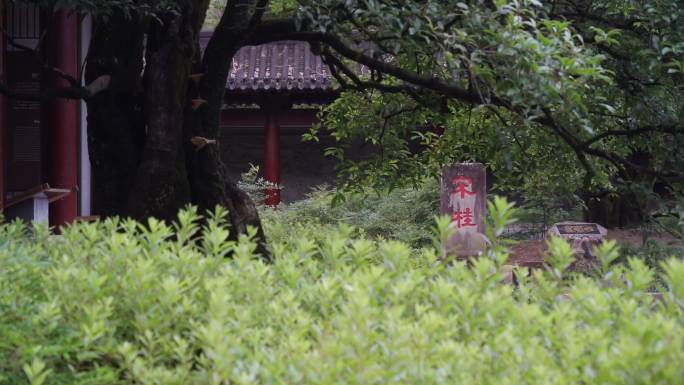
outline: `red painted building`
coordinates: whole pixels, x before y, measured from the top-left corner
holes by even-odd
[[[82,107],[78,101],[56,100],[46,103],[3,98],[0,102],[0,205],[9,217],[15,208],[38,197],[49,202],[49,222],[56,225],[71,221],[88,207],[79,207],[88,203],[84,195],[79,202],[81,173],[87,167],[87,153],[80,151],[80,130],[83,129],[81,111]],[[0,70],[3,82],[11,90],[27,93],[34,93],[46,86],[61,86],[61,80],[41,77],[41,62],[46,62],[77,79],[83,52],[84,40],[89,35],[88,23],[79,21],[78,15],[60,12],[48,19],[35,6],[19,3],[15,4],[6,2],[0,20],[4,32],[0,44]],[[42,49],[35,52],[48,21],[53,24],[53,29],[42,41]]]
[[[227,81],[225,104],[222,115],[222,148],[224,152],[224,162],[228,167],[229,173],[234,179],[247,169],[250,163],[260,165],[264,179],[284,186],[282,192],[284,201],[292,201],[303,197],[310,187],[323,182],[333,182],[334,162],[322,156],[323,148],[332,145],[323,138],[321,143],[302,143],[300,138],[315,122],[319,107],[328,103],[338,96],[332,88],[333,77],[321,58],[311,52],[308,43],[293,41],[280,41],[275,43],[244,47],[235,55]],[[281,201],[280,191],[274,191],[267,197],[267,203],[274,205]],[[203,47],[212,33],[203,31],[200,42]]]
[[[258,164],[265,179],[286,186],[287,201],[302,196],[306,186],[328,179],[333,171],[333,165],[321,156],[323,144],[301,144],[299,138],[316,120],[317,106],[328,103],[337,96],[331,87],[333,77],[320,58],[312,53],[306,43],[285,41],[253,47],[244,47],[235,56],[226,86],[226,97],[222,119],[222,147],[227,149],[225,159],[233,177],[246,170],[247,163]],[[80,216],[98,215],[91,212],[90,201],[91,182],[86,137],[86,109],[84,103],[70,100],[57,100],[47,103],[20,101],[0,97],[0,205],[6,216],[20,215],[11,211],[39,196],[49,211],[49,224],[56,226],[70,222]],[[42,88],[39,63],[34,54],[23,47],[35,48],[47,24],[46,16],[30,5],[9,3],[5,7],[0,18],[1,31],[7,31],[0,40],[0,78],[10,89],[26,92],[36,91]],[[78,15],[61,12],[50,20],[53,27],[43,43],[47,62],[78,80],[91,35],[89,18],[80,20]],[[280,202],[280,191],[270,191],[266,203],[274,205]],[[201,43],[206,44],[212,32],[203,32]],[[62,79],[47,79],[54,86],[61,86]],[[291,190],[287,189],[289,177],[297,187]],[[252,151],[245,152],[244,143],[252,143]]]

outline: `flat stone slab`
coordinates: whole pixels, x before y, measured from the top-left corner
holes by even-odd
[[[607,229],[600,225],[595,223],[579,222],[567,221],[569,222],[562,222],[552,225],[547,232],[547,238],[552,236],[564,238],[569,240],[576,239],[604,240],[608,234]]]
[[[550,227],[547,233],[547,238],[552,237],[559,237],[568,241],[572,247],[575,255],[578,259],[585,259],[594,260],[596,257],[593,251],[594,247],[600,244],[605,240],[608,233],[607,229],[600,225],[595,223],[579,222],[568,222],[557,223]],[[572,264],[579,266],[583,264],[582,260],[577,260]]]

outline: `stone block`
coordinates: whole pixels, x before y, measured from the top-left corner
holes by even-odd
[[[457,228],[449,237],[446,242],[445,249],[445,255],[451,257],[456,257],[456,259],[466,259],[472,257],[478,257],[492,244],[485,235],[476,231],[461,228]],[[451,226],[455,226],[452,222]]]

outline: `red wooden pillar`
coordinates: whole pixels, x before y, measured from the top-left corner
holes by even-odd
[[[263,169],[264,179],[272,183],[280,184],[281,169],[280,160],[280,128],[277,119],[277,112],[268,108],[266,111],[267,115],[264,130],[263,163]],[[271,206],[277,206],[280,202],[280,189],[267,189],[264,204]]]
[[[78,206],[76,189],[78,181],[78,102],[74,100],[56,99],[51,105],[47,129],[49,138],[48,144],[49,174],[49,182],[52,187],[59,188],[72,189],[72,193],[62,199],[51,204],[50,211],[50,225],[57,226],[73,221],[77,214]],[[54,17],[50,43],[52,50],[52,62],[55,67],[76,78],[78,77],[78,15],[61,9]],[[70,85],[63,79],[59,78],[55,81],[57,86],[66,86]]]

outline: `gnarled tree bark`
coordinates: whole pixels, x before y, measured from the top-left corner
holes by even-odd
[[[103,216],[121,215],[126,212],[128,193],[133,188],[135,172],[139,164],[145,139],[144,118],[142,111],[142,86],[139,78],[143,68],[144,37],[147,25],[147,21],[136,17],[128,18],[121,14],[114,14],[106,22],[99,19],[94,20],[94,27],[87,60],[85,79],[88,84],[103,75],[111,75],[110,87],[87,101],[88,115],[88,134],[89,154],[93,171],[93,211]]]
[[[87,65],[86,81],[92,81],[103,75],[111,74],[109,88],[88,99],[90,155],[93,169],[95,211],[102,216],[123,215],[142,220],[150,216],[170,221],[175,218],[178,210],[190,202],[205,212],[220,204],[228,208],[233,238],[247,232],[247,226],[257,227],[258,251],[265,259],[270,259],[256,206],[249,196],[227,177],[220,155],[218,139],[221,109],[231,59],[247,38],[254,21],[260,18],[262,11],[257,0],[230,1],[225,14],[203,56],[199,51],[199,35],[209,0],[181,0],[176,11],[161,15],[158,20],[116,15],[106,20],[96,20]],[[199,147],[190,142],[193,137],[208,138],[211,144]],[[191,73],[204,73],[198,84],[190,78]],[[202,105],[193,105],[192,100],[202,99]]]

